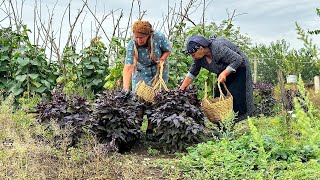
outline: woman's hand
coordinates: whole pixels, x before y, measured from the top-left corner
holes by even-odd
[[[159,59],[158,63],[158,67],[160,70],[161,66],[164,67],[165,65],[165,60],[161,59]]]
[[[165,59],[159,59],[159,63],[160,65],[163,64],[164,66],[165,62]]]
[[[159,67],[162,63],[164,66],[165,63],[165,59],[160,58],[158,62]]]
[[[227,76],[225,74],[221,73],[218,77],[218,82],[221,83],[225,83],[226,82],[226,78]]]
[[[193,80],[189,77],[185,77],[185,78],[181,85],[179,89],[181,90],[185,90],[192,82]]]
[[[217,80],[218,80],[219,83],[225,83],[228,75],[232,72],[231,71],[227,69],[226,69],[220,73]]]

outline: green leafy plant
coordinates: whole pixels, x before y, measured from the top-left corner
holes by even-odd
[[[308,94],[304,88],[303,83],[300,76],[298,83],[299,96],[293,98],[295,103],[293,113],[289,116],[286,114],[279,114],[273,117],[256,119],[250,118],[248,121],[249,131],[238,137],[228,138],[228,136],[223,136],[219,139],[200,144],[195,147],[188,148],[188,153],[180,159],[180,167],[183,173],[183,178],[190,179],[188,178],[210,179],[219,178],[223,179],[238,178],[250,179],[261,178],[274,178],[303,177],[303,178],[319,176],[320,166],[314,164],[319,158],[320,153],[319,130],[319,114],[317,110],[309,99]]]
[[[297,50],[293,50],[289,51],[288,55],[285,57],[281,65],[282,69],[286,75],[298,75],[302,73],[304,69],[304,64],[308,63],[310,60],[310,56],[309,52],[304,49],[302,49],[298,51]]]
[[[7,27],[9,28],[4,28],[0,29],[0,88],[5,90],[8,91],[11,81],[13,81],[13,76],[15,65],[10,59],[12,59],[12,54],[14,50],[18,47],[20,43],[21,35],[14,32],[11,27]]]
[[[1,82],[3,88],[8,88],[7,91],[12,93],[17,96],[22,94],[22,92],[43,94],[41,93],[49,93],[55,84],[55,80],[57,75],[56,70],[56,66],[48,62],[43,48],[33,45],[29,42],[28,33],[30,30],[23,24],[21,34],[13,33],[10,28],[2,30],[1,45],[1,68],[0,72],[4,73],[2,77]]]
[[[115,61],[115,65],[110,68],[110,73],[106,76],[105,80],[106,82],[103,87],[108,90],[117,89],[123,88],[122,87],[122,73],[124,64],[119,60],[118,59]]]
[[[109,64],[107,60],[106,48],[104,43],[100,41],[102,40],[100,36],[91,40],[90,46],[85,48],[81,51],[79,56],[80,60],[79,67],[78,67],[81,73],[80,74],[80,82],[82,85],[82,87],[86,89],[95,93],[102,91],[103,83],[104,78],[107,73],[108,75],[108,70]]]
[[[44,93],[48,93],[52,89],[54,84],[55,84],[56,74],[54,71],[56,69],[52,66],[50,67],[45,58],[44,49],[40,49],[36,47],[32,47],[29,43],[29,46],[21,48],[13,55],[13,59],[17,65],[16,73],[14,75],[15,79],[10,90],[15,96],[20,95],[23,91],[29,92]]]
[[[129,42],[130,38],[127,40],[123,38],[119,37],[114,37],[111,39],[109,53],[113,55],[110,58],[110,63],[109,70],[110,72],[105,78],[106,83],[104,84],[104,88],[109,90],[116,89],[120,89],[122,86],[122,72],[124,64],[124,60],[126,55],[126,48],[124,45],[128,40]]]
[[[147,151],[148,155],[153,156],[159,155],[160,151],[156,149],[154,149],[150,147],[148,147]]]

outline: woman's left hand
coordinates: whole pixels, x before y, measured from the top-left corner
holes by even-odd
[[[218,77],[218,79],[217,79],[219,83],[225,83],[226,82],[226,78],[227,76],[223,73],[221,73]]]
[[[231,71],[227,69],[226,69],[220,73],[217,80],[219,81],[217,82],[223,83],[227,82],[226,81],[227,76],[231,73]]]

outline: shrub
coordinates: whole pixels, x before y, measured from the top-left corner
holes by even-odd
[[[274,110],[276,103],[276,101],[274,97],[273,96],[273,87],[271,83],[256,83],[254,87],[254,102],[255,108],[254,115],[264,115],[268,116],[275,115],[275,111]]]
[[[110,91],[99,95],[94,105],[95,109],[93,110],[93,114],[91,120],[91,130],[97,137],[101,143],[107,143],[107,149],[122,152],[130,150],[133,146],[140,138],[141,134],[140,129],[142,122],[142,117],[138,115],[140,109],[142,108],[143,104],[136,100],[131,93],[121,93],[114,91]]]
[[[200,103],[197,97],[197,92],[195,88],[191,88],[184,91],[176,91],[162,92],[156,96],[156,104],[152,107],[150,120],[156,124],[155,134],[159,139],[160,143],[164,145],[167,148],[173,151],[178,150],[184,150],[188,146],[194,143],[197,143],[201,141],[201,135],[203,135],[204,125],[204,116],[200,108]]]
[[[72,146],[76,145],[79,139],[85,132],[86,127],[89,122],[88,120],[91,113],[90,105],[85,98],[79,96],[69,97],[63,92],[62,88],[57,87],[52,93],[52,101],[43,101],[38,104],[36,109],[38,122],[46,127],[46,129],[50,131],[53,129],[52,125],[55,124],[62,129],[69,129],[68,137],[64,137],[58,134],[53,137],[54,141],[58,142],[59,139],[66,138],[71,140],[68,146]]]

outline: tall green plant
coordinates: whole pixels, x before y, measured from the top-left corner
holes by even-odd
[[[106,75],[105,80],[104,88],[107,89],[116,89],[121,87],[122,81],[122,72],[124,65],[124,61],[126,54],[126,47],[122,45],[127,43],[126,42],[130,40],[132,38],[126,39],[119,37],[113,37],[109,45],[110,49],[109,50],[110,54],[109,59],[110,64],[109,67],[109,74]]]
[[[81,74],[79,70],[78,69],[79,54],[75,52],[77,51],[76,50],[74,46],[69,46],[64,48],[62,59],[60,63],[60,67],[58,71],[59,75],[57,79],[57,84],[58,84],[64,87],[63,88],[64,92],[68,95],[74,94],[78,94],[80,93],[82,95],[86,94],[80,82],[80,78]]]
[[[315,43],[313,43],[312,38],[310,38],[306,32],[299,26],[297,22],[296,23],[296,28],[298,35],[298,39],[302,40],[304,45],[303,52],[303,58],[302,56],[304,62],[300,65],[303,66],[303,69],[301,73],[303,80],[312,80],[315,75],[319,75],[320,67],[319,55],[319,51]]]
[[[305,48],[310,51],[312,57],[316,57],[317,55],[317,48],[315,44],[313,43],[312,38],[310,38],[307,34],[302,28],[302,26],[301,28],[297,22],[295,23],[298,36],[298,40],[299,39],[303,41],[304,45]]]
[[[122,84],[122,72],[124,65],[123,60],[121,59],[116,59],[114,65],[110,68],[110,72],[109,73],[105,78],[105,82],[106,82],[103,87],[106,89],[110,89],[109,90],[121,88]]]
[[[28,30],[26,26],[23,26],[23,29],[21,33],[21,38],[19,44],[16,48],[11,55],[11,63],[13,64],[13,68],[11,72],[13,80],[9,82],[10,86],[9,91],[16,95],[21,95],[22,92],[33,93],[49,93],[53,86],[54,86],[57,73],[56,72],[56,66],[48,63],[44,50],[35,45],[32,45],[30,42],[27,33],[31,30]]]
[[[107,60],[106,48],[105,44],[101,41],[101,37],[97,37],[93,39],[92,39],[89,47],[87,47],[80,51],[80,57],[79,55],[80,61],[79,65],[80,75],[80,82],[85,89],[93,91],[95,93],[102,91],[103,83],[104,78],[107,73],[108,75],[108,68],[109,64]]]
[[[320,127],[319,123],[320,119],[318,110],[314,108],[314,106],[310,100],[307,92],[304,86],[301,76],[300,75],[298,82],[298,88],[300,95],[302,96],[295,99],[295,109],[294,113],[296,114],[297,118],[292,120],[294,120],[294,124],[297,126],[296,130],[301,132],[303,134],[298,138],[303,138],[308,143],[315,144],[316,141],[319,146],[320,144],[319,138],[320,134],[319,131]]]
[[[13,31],[11,27],[7,27],[9,28],[4,28],[0,29],[0,89],[3,90],[8,91],[9,87],[10,87],[10,83],[13,79],[14,68],[14,64],[11,60],[13,51],[19,46],[22,36]]]

